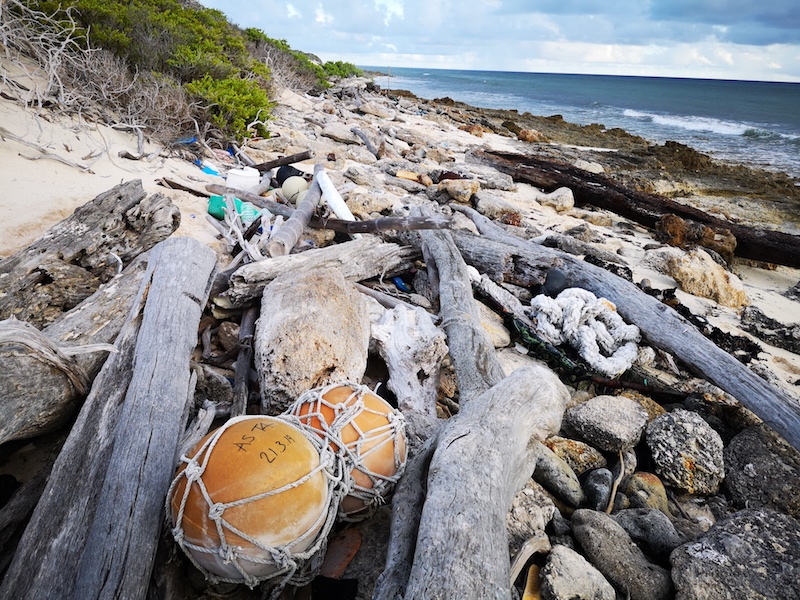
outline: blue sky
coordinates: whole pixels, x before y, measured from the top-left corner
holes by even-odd
[[[713,78],[800,82],[800,5],[794,0],[336,0],[200,0],[203,5],[223,11],[231,21],[243,27],[257,27],[271,37],[284,39],[295,49],[310,52],[325,60],[342,60],[361,65],[409,67]]]

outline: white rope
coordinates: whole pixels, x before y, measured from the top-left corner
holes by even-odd
[[[366,386],[350,382],[332,384],[304,392],[289,409],[289,413],[298,417],[303,425],[320,436],[341,458],[344,468],[344,477],[347,481],[348,496],[361,500],[365,509],[350,513],[339,510],[339,518],[348,521],[358,521],[370,516],[376,508],[385,503],[386,497],[403,474],[406,459],[405,420],[401,412],[394,410],[385,413],[369,408],[364,401],[364,395],[374,393]],[[376,473],[365,464],[365,460],[388,444],[393,444],[394,473]],[[384,425],[365,431],[359,426],[358,417],[365,413],[383,416],[389,421]],[[345,401],[336,403],[326,400],[324,396],[332,390],[344,386],[350,387],[353,391]],[[356,470],[367,476],[372,487],[357,485],[352,472]],[[356,433],[356,438],[346,444],[343,440],[342,434],[349,425]],[[334,415],[330,423],[325,416],[326,412]],[[323,413],[323,408],[329,409]]]
[[[637,358],[640,333],[635,325],[626,324],[616,311],[616,307],[606,299],[597,297],[591,292],[578,288],[568,288],[560,293],[555,299],[542,295],[532,298],[529,314],[536,325],[537,332],[547,341],[556,346],[565,343],[575,348],[583,359],[595,370],[609,377],[616,377],[629,368]]]

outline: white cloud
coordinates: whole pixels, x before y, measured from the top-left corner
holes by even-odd
[[[315,14],[315,22],[322,24],[329,24],[334,21],[334,17],[331,13],[327,13],[321,3],[320,3],[316,9]]]
[[[302,18],[302,14],[295,8],[293,4],[288,4],[286,5],[287,13],[287,18],[291,19],[292,18]]]

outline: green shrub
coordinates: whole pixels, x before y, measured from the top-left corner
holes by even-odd
[[[221,130],[228,133],[235,139],[241,140],[250,137],[251,133],[248,129],[248,124],[257,121],[266,121],[272,106],[266,92],[257,81],[231,77],[223,79],[214,79],[208,75],[202,78],[189,83],[184,86],[203,106],[203,110],[207,112],[208,120]],[[268,134],[263,126],[256,124],[256,133],[263,135]]]
[[[363,76],[363,71],[351,63],[340,61],[333,62],[329,61],[323,65],[323,69],[327,76],[332,77],[344,78],[351,77],[359,77]]]

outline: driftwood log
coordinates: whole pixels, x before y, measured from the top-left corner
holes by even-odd
[[[40,327],[50,323],[96,291],[101,283],[109,280],[137,256],[172,234],[180,223],[180,212],[170,199],[161,194],[147,196],[139,179],[115,186],[77,209],[73,215],[55,225],[42,237],[26,248],[0,262],[0,315],[0,320],[12,316]]]
[[[38,333],[33,326],[23,322],[8,320],[0,322],[0,443],[37,436],[55,430],[73,416],[88,391],[88,386],[97,374],[108,355],[106,350],[72,353],[86,347],[100,346],[114,342],[128,315],[147,265],[147,252],[135,259],[123,272],[104,285],[88,298]],[[13,330],[27,329],[26,335],[15,334]],[[22,343],[28,338],[34,345]]]
[[[175,468],[177,447],[186,424],[189,403],[190,355],[196,344],[197,329],[215,266],[215,255],[208,247],[188,238],[173,238],[155,247],[131,315],[115,343],[118,350],[104,365],[52,470],[46,489],[26,529],[0,591],[1,598],[145,598],[163,518],[164,498]]]
[[[585,262],[573,256],[523,240],[506,232],[500,227],[470,208],[459,205],[456,209],[469,215],[475,223],[482,235],[461,234],[454,236],[459,247],[478,246],[482,248],[481,252],[464,250],[466,255],[477,256],[493,252],[503,247],[490,242],[500,242],[504,245],[503,256],[492,259],[492,264],[504,262],[510,265],[520,264],[515,257],[522,256],[528,264],[538,262],[552,266],[556,260],[560,260],[560,267],[571,286],[584,288],[613,302],[619,313],[627,322],[636,324],[650,344],[673,354],[686,364],[690,369],[733,396],[762,419],[796,448],[800,449],[800,403],[785,392],[771,385],[707,338],[687,320],[665,304],[646,294],[633,284],[601,268]],[[474,264],[480,271],[482,265]]]
[[[632,190],[608,177],[583,170],[568,164],[532,156],[478,150],[470,156],[475,160],[490,165],[520,181],[527,182],[548,192],[565,186],[572,190],[577,203],[593,205],[608,210],[646,226],[653,228],[662,217],[671,214],[703,224],[716,230],[728,230],[735,236],[737,243],[733,253],[739,257],[780,264],[796,268],[800,267],[800,237],[781,232],[750,227],[711,216],[703,211],[659,195]]]
[[[522,368],[506,378],[482,327],[465,264],[448,232],[425,232],[421,235],[439,274],[440,311],[459,385],[460,413],[446,421],[410,465],[393,500],[392,535],[385,568],[376,587],[374,598],[460,598],[464,597],[511,598],[510,560],[505,518],[515,494],[532,475],[537,457],[538,442],[558,430],[569,393],[554,373],[545,368]]]
[[[408,270],[413,264],[413,259],[420,254],[414,249],[391,243],[385,243],[379,238],[370,235],[363,238],[297,254],[277,257],[268,260],[250,263],[239,268],[230,279],[230,288],[216,302],[225,307],[243,307],[260,297],[266,284],[282,273],[297,272],[302,269],[340,269],[347,280],[360,281],[382,275],[387,276]]]

